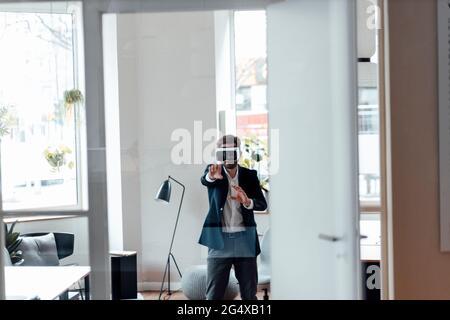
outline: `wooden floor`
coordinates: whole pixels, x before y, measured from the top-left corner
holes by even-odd
[[[173,292],[170,296],[165,293],[164,292],[161,299],[164,300],[188,300],[184,294],[180,291],[175,291],[177,292]],[[143,291],[145,292],[140,292],[144,298],[144,300],[158,300],[159,296],[159,291]],[[264,292],[262,291],[257,291],[257,296],[259,300],[263,300]],[[239,295],[236,299],[236,300],[240,300],[240,296]]]

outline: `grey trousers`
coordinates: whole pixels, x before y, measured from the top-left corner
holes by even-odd
[[[257,264],[257,259],[254,250],[254,245],[250,245],[245,241],[244,237],[240,237],[240,234],[224,236],[225,245],[223,250],[209,249],[207,261],[207,285],[206,300],[222,300],[224,296],[229,280],[231,267],[234,266],[235,275],[239,283],[240,291],[242,300],[257,300],[256,294],[258,281]]]

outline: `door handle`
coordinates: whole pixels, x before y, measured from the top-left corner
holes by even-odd
[[[334,236],[333,235],[319,234],[319,239],[331,242],[337,242],[342,240],[342,237]]]

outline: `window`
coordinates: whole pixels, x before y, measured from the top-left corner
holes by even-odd
[[[81,2],[36,3],[36,10],[21,11],[21,4],[0,5],[0,71],[0,117],[2,192],[4,210],[39,209],[83,209],[85,205],[86,180],[82,174],[85,168],[85,129],[83,97],[84,89],[83,58],[81,23]]]
[[[366,134],[373,135],[379,135],[379,117],[377,100],[378,89],[374,88],[363,87],[359,89],[359,134],[362,135]]]
[[[360,108],[359,113],[359,134],[376,134],[379,132],[378,121],[378,111],[376,107],[370,107],[368,108]]]
[[[359,162],[360,172],[359,176],[360,196],[363,207],[369,204],[377,206],[380,201],[380,155],[379,124],[378,90],[377,87],[359,87],[359,94],[358,122],[359,130]]]
[[[267,99],[267,60],[266,11],[235,11],[234,16],[234,45],[235,77],[235,91],[236,133],[241,139],[243,143],[243,156],[242,165],[258,170],[262,187],[268,190],[268,122]]]

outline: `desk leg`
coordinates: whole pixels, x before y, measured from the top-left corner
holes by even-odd
[[[90,286],[89,275],[88,275],[84,278],[85,286],[85,292],[84,297],[85,295],[85,300],[90,300]]]

